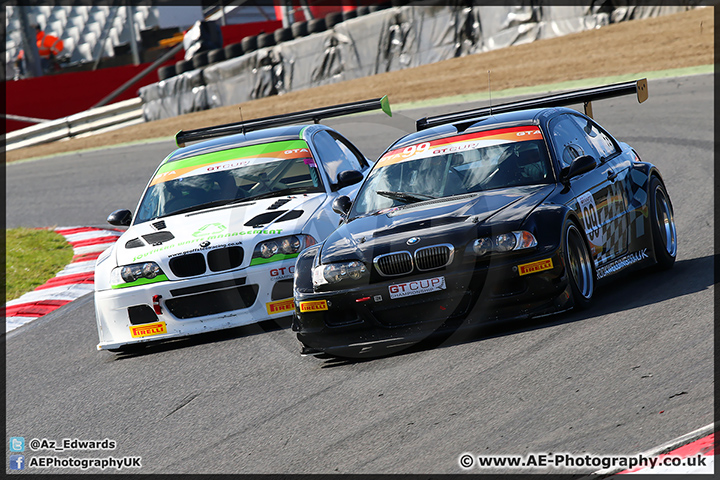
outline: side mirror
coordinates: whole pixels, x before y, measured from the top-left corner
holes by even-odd
[[[582,155],[582,156],[575,158],[567,169],[562,176],[562,181],[567,181],[572,178],[590,171],[596,167],[597,163],[594,157],[587,155]]]
[[[356,184],[362,181],[364,177],[362,173],[356,170],[346,170],[338,173],[337,178],[337,183],[333,187],[334,191],[338,190],[347,186]]]
[[[332,210],[342,216],[346,216],[350,210],[352,203],[348,196],[340,196],[333,201]]]
[[[132,213],[128,210],[124,209],[120,209],[113,212],[107,217],[107,222],[112,225],[119,226],[130,226],[132,219]]]

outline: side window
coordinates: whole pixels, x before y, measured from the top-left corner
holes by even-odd
[[[332,183],[336,183],[338,173],[347,170],[362,170],[358,159],[346,144],[332,137],[329,132],[324,130],[318,132],[313,136],[313,140],[322,164]]]
[[[348,158],[356,160],[360,167],[358,170],[367,168],[369,166],[364,156],[353,144],[346,139],[340,135],[334,132],[329,132],[331,136],[335,139],[339,147],[344,150]]]
[[[617,153],[618,149],[615,143],[609,135],[598,127],[594,122],[589,119],[573,115],[572,117],[585,134],[588,141],[597,151],[599,155],[599,160],[603,161]]]
[[[574,119],[572,115],[565,114],[552,121],[550,127],[552,138],[553,147],[557,157],[559,159],[561,168],[569,166],[572,161],[579,156],[584,155],[591,155],[599,160],[600,155],[594,146],[588,142],[587,136]]]

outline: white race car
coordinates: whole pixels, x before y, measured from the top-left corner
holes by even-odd
[[[334,199],[345,195],[354,196],[372,163],[338,132],[324,125],[308,124],[324,118],[380,108],[390,115],[387,98],[375,99],[179,133],[175,136],[179,147],[160,164],[147,186],[134,215],[128,210],[116,210],[107,219],[112,225],[129,227],[115,244],[98,257],[95,272],[95,308],[99,339],[98,350],[122,352],[135,344],[230,328],[290,315],[294,310],[292,286],[295,257],[305,248],[325,239],[337,227],[341,216],[333,210]],[[185,147],[186,141],[220,137]]]

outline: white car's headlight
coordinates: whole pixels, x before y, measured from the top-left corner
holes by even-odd
[[[131,286],[135,286],[169,280],[161,268],[154,262],[146,262],[116,267],[111,273],[111,284],[112,288],[121,288]]]
[[[296,257],[300,251],[317,243],[315,239],[309,235],[300,234],[296,235],[286,236],[263,241],[257,244],[254,250],[250,265],[252,266]]]
[[[350,261],[323,265],[313,267],[312,273],[313,281],[313,285],[317,286],[325,284],[335,284],[347,279],[352,280],[359,280],[369,273],[363,262],[357,261]]]
[[[515,231],[490,237],[479,238],[472,243],[473,250],[476,255],[481,256],[491,252],[505,252],[530,248],[537,246],[537,242],[534,236],[529,231]]]

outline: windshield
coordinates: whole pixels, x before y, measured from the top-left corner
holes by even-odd
[[[324,191],[316,164],[305,141],[296,140],[244,147],[201,155],[163,164],[158,170],[141,200],[134,223],[140,223],[170,215],[259,198]]]
[[[352,217],[370,214],[389,208],[431,199],[501,188],[550,182],[552,177],[546,146],[538,126],[521,126],[466,134],[417,144],[390,151],[380,158],[361,189],[353,205]]]

